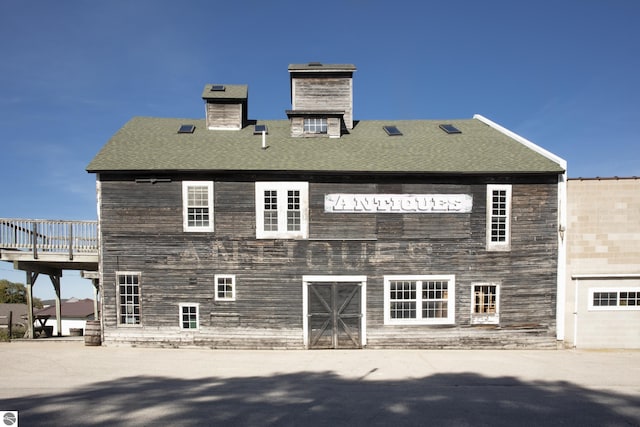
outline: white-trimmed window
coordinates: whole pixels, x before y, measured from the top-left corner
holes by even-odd
[[[511,207],[511,185],[487,185],[487,250],[504,251],[510,250],[510,235],[511,231],[510,227]]]
[[[308,182],[256,182],[255,202],[256,206],[256,238],[291,238],[306,239],[308,235]]]
[[[499,298],[500,288],[498,284],[490,283],[475,283],[472,285],[471,306],[471,324],[499,324]]]
[[[236,295],[236,282],[235,275],[215,275],[214,279],[215,281],[215,294],[214,299],[217,301],[235,301]]]
[[[199,304],[195,303],[179,303],[180,327],[181,330],[195,330],[199,329]]]
[[[209,181],[183,181],[182,185],[183,199],[183,230],[186,232],[212,232],[214,229],[213,212],[213,182]]]
[[[385,324],[455,324],[455,275],[404,275],[384,276],[384,298]]]
[[[616,310],[640,310],[640,288],[589,288],[589,310],[597,311]]]
[[[309,117],[304,119],[303,127],[304,133],[311,134],[327,134],[327,117]]]
[[[118,298],[118,326],[137,325],[141,325],[141,294],[140,283],[141,273],[137,272],[117,272],[116,275]]]

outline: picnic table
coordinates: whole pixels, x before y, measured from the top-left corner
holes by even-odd
[[[53,326],[49,327],[46,325],[48,320],[52,315],[34,315],[34,323],[39,326],[34,326],[34,339],[37,332],[39,337],[50,337],[53,332]]]

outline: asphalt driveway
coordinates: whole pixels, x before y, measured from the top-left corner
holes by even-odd
[[[18,422],[25,426],[75,426],[122,425],[185,426],[189,425],[254,426],[270,425],[301,426],[429,426],[520,426],[524,425],[607,426],[640,425],[640,351],[532,351],[510,350],[450,351],[428,350],[269,351],[108,347],[87,347],[81,342],[36,341],[0,343],[3,385],[0,389],[0,411],[18,411]]]

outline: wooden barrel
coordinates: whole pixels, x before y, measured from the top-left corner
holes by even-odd
[[[86,323],[84,338],[85,336],[85,346],[101,346],[101,325],[99,320],[88,320]]]

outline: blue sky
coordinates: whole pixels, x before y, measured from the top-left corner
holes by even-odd
[[[354,64],[354,119],[456,119],[481,114],[569,161],[569,177],[640,176],[640,150],[635,125],[640,123],[640,2],[636,0],[426,1],[327,0],[322,2],[242,0],[222,1],[113,0],[102,2],[73,0],[55,1],[5,0],[0,3],[0,181],[0,218],[96,219],[95,177],[85,172],[86,165],[113,134],[132,116],[203,118],[204,108],[200,96],[205,83],[249,84],[249,116],[253,119],[283,119],[290,104],[287,64],[314,62]],[[76,272],[63,273],[62,296],[92,297],[91,285]],[[24,272],[14,272],[10,263],[0,263],[0,278],[24,282]],[[52,285],[44,278],[34,286],[36,297],[52,298]]]

